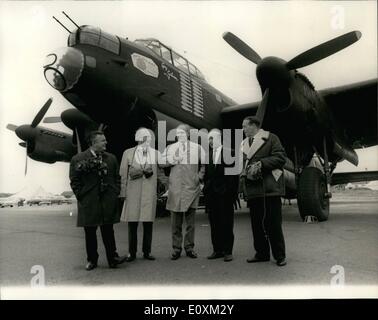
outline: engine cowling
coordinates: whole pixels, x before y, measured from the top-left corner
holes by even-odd
[[[36,143],[33,149],[28,152],[28,155],[31,159],[47,163],[54,163],[58,161],[67,162],[71,161],[70,160],[70,156],[64,152],[55,150],[43,145],[40,143]]]

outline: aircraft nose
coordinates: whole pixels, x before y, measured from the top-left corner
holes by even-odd
[[[54,88],[62,92],[71,89],[78,81],[82,73],[84,66],[84,56],[81,51],[70,47],[58,49],[52,53],[46,56],[44,67],[44,75],[48,83]]]
[[[35,136],[35,129],[33,128],[29,125],[23,125],[18,127],[17,127],[15,131],[16,134],[21,140],[25,141],[32,140]]]

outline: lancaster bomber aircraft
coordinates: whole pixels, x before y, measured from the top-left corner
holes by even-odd
[[[63,95],[75,108],[64,111],[60,117],[45,118],[44,122],[61,121],[73,131],[71,135],[39,126],[52,102],[48,99],[30,125],[17,126],[9,124],[8,128],[15,131],[18,137],[24,141],[19,144],[26,148],[27,156],[35,160],[50,163],[61,161],[69,162],[74,154],[86,147],[85,136],[88,131],[99,128],[104,131],[108,141],[108,150],[120,158],[124,150],[133,145],[135,130],[142,126],[155,130],[158,120],[165,120],[168,131],[183,122],[195,128],[240,128],[243,117],[256,114],[262,122],[264,128],[277,134],[285,147],[288,156],[285,173],[287,197],[297,197],[299,209],[302,218],[308,215],[316,216],[319,221],[327,220],[329,212],[330,185],[355,181],[378,179],[378,172],[350,173],[333,173],[337,163],[345,159],[357,166],[358,158],[354,148],[377,145],[377,79],[342,87],[317,92],[311,82],[296,69],[309,65],[341,50],[357,41],[361,35],[358,31],[348,33],[313,48],[297,56],[288,62],[276,57],[261,58],[256,52],[230,32],[224,33],[224,39],[242,55],[257,65],[256,73],[263,95],[261,102],[239,105],[209,84],[198,68],[181,55],[156,39],[140,39],[133,41],[107,33],[99,28],[85,25],[79,26],[66,15],[76,28],[72,32],[62,24],[69,34],[67,47],[50,53],[46,58],[43,68],[46,81]]]

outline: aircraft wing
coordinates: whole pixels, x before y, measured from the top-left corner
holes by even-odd
[[[237,105],[226,107],[221,110],[221,115],[223,123],[223,127],[226,128],[241,128],[241,123],[242,119],[248,116],[252,116],[256,114],[258,107],[260,104],[260,102],[252,102],[254,103],[249,103]]]
[[[378,180],[378,171],[362,171],[360,172],[346,172],[334,173],[332,176],[331,184],[334,185],[341,184],[345,184],[351,182],[356,182],[371,181]]]
[[[377,79],[373,79],[366,81],[339,87],[322,90],[319,91],[332,111],[334,119],[341,131],[337,133],[342,136],[344,141],[354,148],[358,148],[372,146],[378,144],[377,127]]]

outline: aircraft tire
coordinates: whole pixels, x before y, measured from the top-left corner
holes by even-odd
[[[325,179],[324,175],[320,169],[313,167],[306,167],[303,171],[299,178],[298,193],[298,206],[301,217],[304,220],[306,216],[314,216],[320,221],[327,221],[329,214],[329,208],[330,202],[329,198],[325,197],[326,192],[327,188]]]

